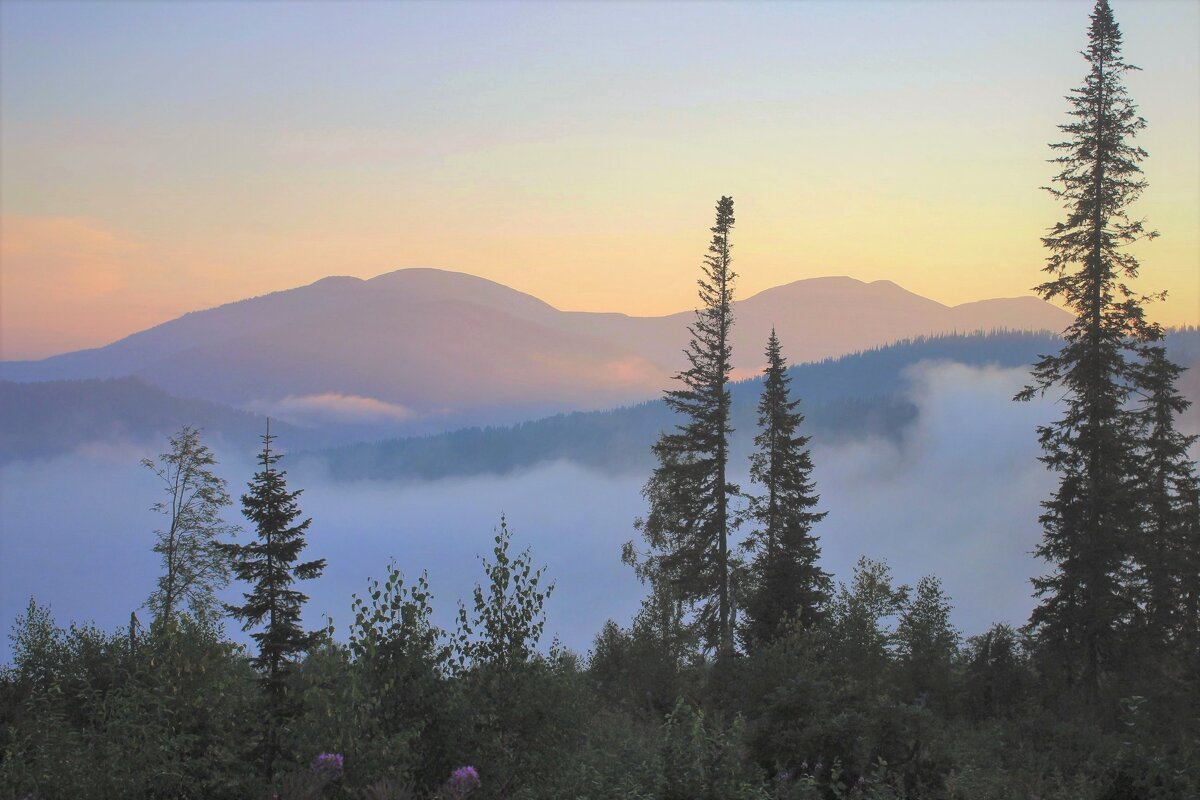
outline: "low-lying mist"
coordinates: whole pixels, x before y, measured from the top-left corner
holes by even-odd
[[[926,573],[940,576],[955,605],[953,621],[966,634],[978,633],[994,621],[1024,622],[1033,605],[1028,578],[1045,568],[1029,554],[1040,538],[1039,505],[1056,481],[1039,463],[1035,427],[1058,414],[1048,399],[1016,404],[1009,399],[1028,377],[1025,370],[982,369],[943,363],[918,365],[910,371],[910,395],[920,414],[899,441],[865,440],[814,450],[815,478],[827,518],[818,526],[825,568],[844,581],[860,554],[889,561],[897,580],[910,584]],[[646,511],[640,492],[645,475],[602,475],[572,464],[556,463],[515,475],[414,483],[335,482],[301,464],[288,472],[289,487],[304,489],[299,506],[312,520],[305,556],[329,559],[324,577],[300,585],[311,598],[304,617],[311,628],[330,615],[340,638],[346,635],[352,593],[363,594],[368,576],[382,577],[390,559],[411,579],[427,569],[438,623],[452,627],[458,600],[469,603],[472,586],[483,579],[479,556],[490,557],[494,530],[505,513],[518,550],[527,546],[556,588],[548,604],[547,644],[553,634],[573,649],[584,653],[607,618],[627,625],[645,592],[619,557],[622,542],[637,537],[632,520]],[[151,548],[162,518],[148,510],[161,491],[154,476],[137,462],[152,453],[119,448],[83,451],[53,460],[10,464],[0,472],[0,612],[7,627],[32,597],[50,606],[60,623],[93,621],[106,630],[125,624],[151,591],[160,566]],[[253,453],[218,453],[220,472],[237,498],[253,473]],[[4,641],[0,660],[10,660],[9,643]]]

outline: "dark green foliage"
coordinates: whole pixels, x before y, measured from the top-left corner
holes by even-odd
[[[1157,337],[1157,330],[1146,322],[1140,300],[1124,283],[1137,275],[1138,261],[1124,246],[1154,234],[1128,215],[1128,208],[1145,187],[1139,164],[1147,154],[1132,141],[1145,126],[1121,81],[1131,67],[1121,59],[1121,34],[1106,0],[1098,0],[1093,12],[1085,56],[1090,68],[1083,85],[1069,95],[1072,121],[1060,126],[1068,140],[1053,145],[1060,170],[1050,191],[1063,202],[1068,217],[1042,239],[1049,253],[1045,270],[1053,277],[1036,288],[1042,298],[1063,302],[1078,315],[1064,335],[1065,343],[1059,354],[1043,357],[1033,369],[1033,384],[1017,397],[1026,398],[1055,386],[1066,390],[1066,411],[1061,420],[1038,429],[1046,466],[1062,476],[1056,493],[1043,504],[1044,540],[1036,552],[1054,571],[1033,581],[1041,602],[1030,619],[1042,656],[1055,662],[1067,686],[1077,686],[1093,706],[1122,665],[1127,632],[1135,610],[1129,570],[1140,522],[1136,420],[1125,408],[1135,378],[1135,357],[1139,342]]]
[[[241,757],[253,734],[254,676],[234,645],[223,640],[218,629],[186,617],[133,639],[127,630],[108,635],[89,627],[58,628],[45,610],[32,603],[26,615],[13,628],[14,663],[0,677],[3,758],[0,762],[0,797],[162,798],[242,798],[258,792],[254,769]]]
[[[288,491],[285,480],[286,472],[274,468],[281,455],[271,450],[272,436],[268,433],[262,437],[263,449],[259,457],[260,468],[249,485],[250,491],[242,496],[243,515],[255,526],[257,541],[245,544],[224,544],[223,549],[230,559],[237,578],[251,584],[251,591],[244,593],[244,604],[227,606],[228,612],[243,623],[244,631],[262,625],[252,636],[258,646],[258,653],[250,661],[259,672],[264,698],[265,733],[262,749],[265,774],[271,779],[281,752],[279,739],[280,728],[300,711],[300,704],[288,685],[296,660],[316,642],[319,634],[306,633],[301,626],[301,610],[308,597],[292,587],[294,581],[317,578],[325,567],[324,559],[296,563],[306,543],[304,535],[312,519],[296,522],[301,513],[296,501],[302,490]]]
[[[1138,489],[1141,496],[1140,523],[1135,542],[1131,589],[1137,604],[1130,639],[1137,660],[1124,681],[1126,698],[1145,698],[1138,706],[1140,724],[1176,732],[1180,744],[1200,738],[1200,479],[1190,453],[1198,438],[1181,433],[1175,424],[1191,404],[1175,388],[1183,369],[1171,362],[1160,344],[1146,344],[1137,377],[1139,400],[1135,410],[1139,424]]]
[[[929,578],[911,592],[895,587],[886,565],[865,560],[831,603],[830,613],[807,628],[798,625],[744,657],[710,663],[657,653],[661,631],[647,614],[626,630],[606,625],[586,672],[572,655],[554,648],[542,656],[534,644],[527,660],[464,661],[464,669],[446,672],[446,644],[429,621],[430,601],[423,579],[407,585],[393,567],[357,601],[348,645],[321,634],[288,678],[303,707],[281,733],[281,762],[274,785],[282,800],[309,798],[435,798],[453,767],[475,764],[484,784],[469,797],[604,800],[686,798],[963,798],[1190,798],[1200,787],[1195,736],[1184,727],[1166,726],[1150,700],[1133,696],[1123,701],[1116,733],[1038,702],[1038,680],[1013,629],[1001,625],[974,639],[947,664],[944,655],[953,638],[944,618],[949,601]],[[58,628],[45,610],[33,606],[14,628],[14,664],[0,674],[0,797],[159,798],[246,798],[265,794],[257,763],[247,757],[260,733],[261,684],[245,652],[187,618],[159,633]],[[948,678],[955,705],[914,697],[915,676]],[[319,751],[345,754],[345,774],[331,781],[309,767]],[[712,690],[721,680],[737,687]]]
[[[666,391],[664,402],[676,414],[686,419],[671,432],[662,433],[653,448],[658,464],[642,492],[650,505],[647,517],[636,522],[650,551],[635,565],[641,578],[671,594],[686,610],[695,612],[694,624],[704,645],[726,656],[734,652],[731,580],[736,563],[729,539],[733,521],[729,505],[740,490],[726,480],[729,452],[731,398],[728,386],[731,369],[729,335],[733,322],[731,308],[735,275],[732,271],[729,236],[734,224],[732,197],[722,197],[717,205],[713,235],[698,284],[702,308],[697,310],[686,354],[691,367],[676,376],[684,388]]]
[[[610,620],[596,637],[590,658],[588,671],[597,692],[609,705],[620,708],[626,713],[645,720],[658,720],[663,718],[686,691],[687,658],[693,651],[690,640],[682,636],[682,627],[676,624],[661,625],[655,618],[653,606],[645,606],[627,631]]]
[[[665,720],[663,764],[664,781],[660,797],[664,800],[758,800],[767,798],[759,772],[744,755],[743,724],[739,719],[727,726],[680,700]]]
[[[465,723],[451,751],[455,761],[476,765],[484,785],[479,792],[482,798],[557,796],[547,790],[554,786],[570,794],[561,774],[571,769],[573,757],[584,745],[593,703],[585,690],[586,682],[572,654],[554,649],[551,654],[522,663],[487,663],[476,666],[457,678],[456,689],[460,694],[460,712]]]
[[[431,622],[432,596],[424,573],[408,586],[395,566],[389,564],[384,582],[370,581],[365,598],[354,597],[348,654],[352,661],[341,673],[352,678],[347,685],[330,678],[330,687],[351,694],[351,709],[343,718],[346,723],[344,742],[313,743],[308,750],[345,753],[356,775],[411,780],[420,785],[431,785],[444,778],[455,765],[447,757],[456,729],[450,717],[454,699],[444,675],[452,657],[445,633]]]
[[[1195,462],[1189,458],[1189,450],[1200,437],[1185,435],[1176,429],[1175,421],[1192,405],[1175,387],[1183,369],[1170,361],[1161,345],[1144,347],[1144,359],[1138,370],[1141,433],[1138,472],[1143,500],[1141,528],[1139,532],[1134,579],[1138,594],[1139,624],[1142,634],[1142,646],[1161,653],[1195,652],[1200,643],[1200,489]]]
[[[1035,679],[1028,662],[1028,658],[1017,631],[1007,624],[998,623],[982,634],[970,638],[962,655],[963,669],[962,689],[964,705],[968,714],[976,720],[1007,718],[1012,716],[1019,710]]]
[[[937,797],[950,767],[943,719],[927,704],[911,697],[907,679],[909,670],[901,651],[897,621],[909,605],[907,587],[894,587],[886,564],[862,559],[850,587],[842,586],[826,619],[807,629],[796,624],[791,631],[753,652],[745,670],[747,730],[754,759],[800,797],[853,792],[860,776],[863,780],[860,792],[873,791],[879,796]]]
[[[529,549],[514,556],[509,553],[512,534],[503,515],[494,539],[493,562],[483,561],[483,567],[488,580],[487,590],[477,584],[474,590],[474,613],[469,616],[464,605],[459,608],[459,628],[455,636],[455,649],[458,667],[494,665],[504,668],[526,663],[533,659],[545,625],[544,604],[555,588],[552,583],[543,590],[539,587],[544,569],[533,570]]]
[[[752,498],[749,515],[755,526],[742,545],[754,555],[746,571],[746,586],[742,588],[745,619],[742,632],[748,648],[771,640],[783,632],[790,619],[807,628],[818,619],[829,596],[830,578],[817,564],[821,551],[811,528],[826,515],[814,510],[819,500],[811,477],[812,463],[808,448],[809,438],[797,432],[804,416],[798,411],[799,400],[791,400],[788,375],[778,339],[772,329],[766,352],[768,359],[759,406],[758,434],[755,439],[756,451],[751,457],[751,480],[762,487],[762,493]]]
[[[583,683],[575,657],[554,645],[547,658],[537,650],[545,624],[544,604],[553,591],[553,584],[543,587],[543,569],[534,570],[529,549],[514,555],[510,551],[512,534],[504,517],[495,535],[491,561],[482,559],[487,585],[475,587],[472,613],[460,604],[458,629],[453,636],[452,674],[457,676],[458,701],[466,722],[454,749],[460,763],[471,763],[480,769],[483,797],[521,796],[548,782],[566,752],[580,740],[585,708],[577,690]]]
[[[559,798],[571,797],[581,800],[656,800],[662,796],[664,780],[663,725],[661,715],[652,721],[644,720],[599,704],[590,711],[585,722],[578,750],[561,760],[545,785],[526,795],[532,797]]]
[[[959,635],[950,621],[951,604],[942,590],[940,580],[927,575],[919,580],[912,598],[901,613],[895,636],[896,646],[902,678],[901,696],[922,706],[930,706],[944,713],[950,704],[953,691],[952,667],[958,650]]]
[[[186,609],[196,620],[212,620],[219,607],[215,594],[229,583],[229,561],[220,546],[220,537],[238,530],[221,519],[222,509],[231,504],[226,481],[214,473],[215,457],[201,440],[199,430],[186,425],[169,440],[170,449],[155,461],[143,458],[142,464],[161,480],[167,499],[153,504],[151,509],[167,516],[167,528],[157,530],[154,551],[162,557],[163,573],[147,603],[157,624],[173,624],[176,617]]]
[[[843,678],[848,681],[857,681],[873,691],[880,690],[886,677],[895,640],[892,626],[905,608],[909,599],[910,587],[903,585],[895,588],[890,568],[886,563],[862,557],[856,565],[850,586],[841,585],[831,607],[832,629],[837,632],[836,641],[832,642],[830,654],[844,669]]]

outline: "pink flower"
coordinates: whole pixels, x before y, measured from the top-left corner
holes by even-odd
[[[332,779],[340,778],[343,772],[344,766],[344,758],[342,754],[324,752],[317,755],[314,759],[312,765],[312,770],[322,776]]]
[[[456,768],[446,782],[445,789],[449,796],[455,798],[463,797],[481,785],[481,781],[477,771],[474,767],[469,765]]]

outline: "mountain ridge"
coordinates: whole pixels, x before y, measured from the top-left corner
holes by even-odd
[[[359,413],[363,400],[393,406],[396,430],[414,433],[448,429],[451,425],[511,422],[545,412],[598,409],[655,396],[671,375],[683,368],[692,310],[653,318],[608,312],[562,311],[532,295],[468,273],[423,267],[390,271],[367,279],[333,275],[306,285],[195,311],[101,347],[30,361],[0,362],[0,378],[19,382],[139,376],[173,394],[286,417],[286,410],[320,397],[334,414],[331,397],[348,396],[345,414]],[[749,375],[761,367],[763,346],[773,326],[796,363],[834,356],[921,335],[996,329],[1061,331],[1070,315],[1035,298],[1007,298],[946,307],[885,280],[868,283],[844,275],[792,281],[735,301],[732,341],[736,376]]]
[[[458,425],[450,418],[444,431],[398,439],[390,428],[365,419],[357,423],[321,427],[272,424],[284,448],[330,469],[331,477],[346,479],[432,479],[483,474],[502,474],[559,459],[611,473],[650,468],[650,446],[658,432],[677,421],[657,395],[640,403],[593,411],[534,410],[528,417],[490,426]],[[81,447],[131,445],[152,450],[184,424],[203,427],[206,438],[241,453],[252,453],[265,426],[264,415],[204,401],[172,396],[140,377],[24,383],[0,382],[0,464],[64,455]],[[894,438],[914,419],[914,405],[904,396],[905,370],[917,362],[949,362],[976,366],[1027,367],[1041,354],[1061,347],[1061,338],[1041,332],[929,336],[790,367],[795,394],[801,400],[807,428],[821,442],[877,437]],[[1189,367],[1179,388],[1188,399],[1200,400],[1200,329],[1170,329],[1165,340],[1172,360]],[[748,449],[747,432],[756,428],[755,407],[762,380],[757,376],[732,383],[736,451]],[[1183,430],[1200,431],[1195,407],[1179,421]]]

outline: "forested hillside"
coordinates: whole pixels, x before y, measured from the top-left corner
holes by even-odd
[[[174,397],[138,377],[23,383],[0,381],[0,464],[26,459],[51,457],[92,445],[155,447],[162,438],[187,424],[203,427],[212,439],[240,448],[251,448],[265,425],[265,417],[204,401]],[[278,430],[295,435],[294,427],[276,423]]]
[[[608,471],[645,472],[652,463],[650,446],[659,432],[676,424],[669,409],[659,400],[607,411],[564,414],[506,427],[466,428],[444,434],[362,443],[297,455],[326,465],[331,476],[338,479],[429,479],[478,474],[502,474],[558,459]],[[1057,336],[1027,332],[998,332],[927,337],[818,362],[791,366],[788,371],[802,404],[807,429],[818,443],[833,443],[876,436],[895,439],[916,419],[917,407],[905,393],[912,388],[910,369],[922,362],[951,362],[981,367],[1024,368],[1061,345]],[[750,450],[761,378],[731,383],[732,458],[743,462]],[[1200,329],[1186,329],[1168,333],[1167,349],[1180,364],[1200,363]]]

